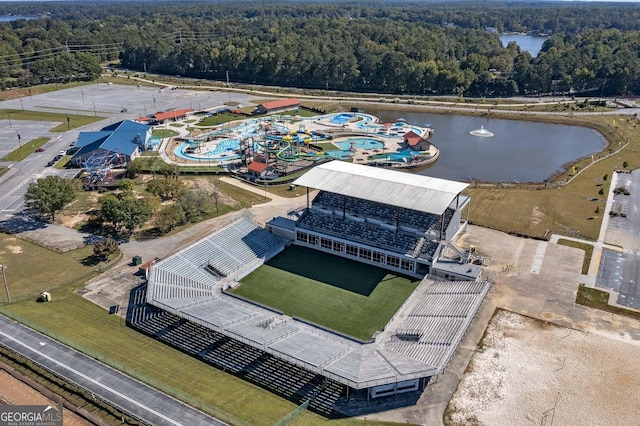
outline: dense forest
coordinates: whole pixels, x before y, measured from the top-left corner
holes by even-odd
[[[247,83],[397,94],[432,95],[501,96],[573,93],[587,96],[640,94],[640,6],[631,4],[488,3],[445,2],[441,3],[361,2],[221,2],[43,3],[0,4],[0,15],[41,16],[37,19],[0,22],[0,80],[2,87],[25,86],[46,82],[93,79],[101,72],[100,61],[120,59],[123,67],[139,72],[168,74],[207,79]],[[495,32],[527,32],[551,34],[536,58],[514,45],[502,46]]]

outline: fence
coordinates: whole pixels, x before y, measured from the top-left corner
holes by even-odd
[[[290,423],[294,420],[308,408],[312,399],[307,399],[305,402],[288,414],[282,419],[275,424],[275,426],[284,426]]]
[[[249,426],[247,423],[233,415],[210,405],[184,392],[136,370],[117,360],[102,354],[30,320],[12,312],[3,307],[0,307],[0,313],[10,318],[71,348],[105,364],[164,393],[190,405],[220,420],[234,425],[245,426]]]

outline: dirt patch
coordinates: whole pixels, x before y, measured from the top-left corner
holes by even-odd
[[[229,206],[233,208],[238,208],[242,206],[238,201],[233,199],[222,192],[217,188],[212,179],[204,178],[195,178],[197,179],[189,180],[185,181],[185,185],[191,189],[198,189],[210,194],[218,191],[219,197],[219,203]]]
[[[531,219],[531,224],[534,225],[539,225],[544,220],[545,214],[538,208],[540,207],[535,207],[532,212]]]
[[[499,310],[491,321],[482,343],[482,350],[475,353],[470,364],[449,404],[449,425],[534,424],[549,424],[553,416],[553,424],[637,424],[637,414],[628,408],[640,404],[640,395],[635,391],[640,385],[640,367],[635,361],[639,344],[624,341],[618,336],[586,333],[546,323],[510,312]]]
[[[14,254],[19,254],[23,252],[23,248],[20,246],[19,246],[8,245],[4,248],[8,251]]]
[[[65,215],[59,214],[56,218],[56,222],[59,224],[68,228],[72,228],[76,225],[82,223],[87,222],[90,217],[86,214],[83,213],[79,214],[69,215]]]
[[[47,398],[37,391],[14,377],[3,370],[0,370],[0,403],[15,405],[51,405],[60,403],[55,402]],[[93,424],[65,409],[63,410],[63,421],[65,426],[87,426]]]

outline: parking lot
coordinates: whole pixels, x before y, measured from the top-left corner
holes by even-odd
[[[596,283],[596,287],[612,290],[618,294],[617,303],[623,305],[640,309],[640,266],[640,213],[638,209],[640,202],[640,172],[635,171],[631,173],[616,173],[612,186],[614,191],[611,212],[606,212],[609,216],[605,242],[613,245],[620,246],[623,250],[604,249],[600,261]]]
[[[162,90],[156,87],[100,83],[78,87],[0,102],[0,108],[34,110],[55,112],[73,114],[102,116],[112,118],[116,121],[124,118],[133,119],[151,114],[158,111],[166,111],[174,109],[191,108],[195,110],[201,110],[224,105],[230,101],[247,105],[254,97],[248,94],[238,93],[216,92],[205,90],[168,89]]]

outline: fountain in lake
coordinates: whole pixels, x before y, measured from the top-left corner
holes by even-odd
[[[482,137],[493,137],[494,135],[492,132],[485,130],[483,126],[481,124],[481,128],[478,130],[476,130],[470,131],[470,134],[475,136]]]

